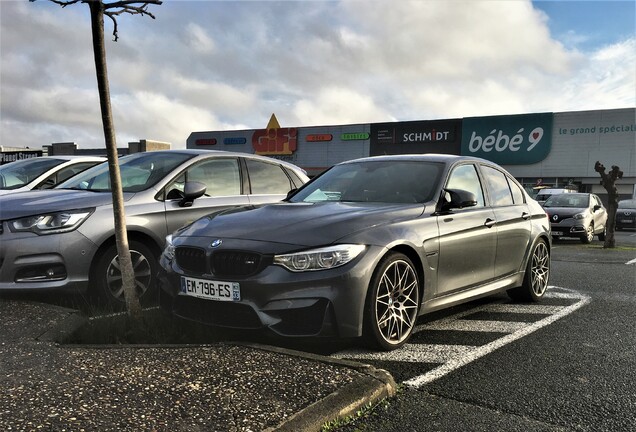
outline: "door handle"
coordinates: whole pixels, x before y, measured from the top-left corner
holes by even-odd
[[[491,228],[496,224],[496,221],[489,218],[487,218],[484,224],[486,227]]]
[[[523,212],[521,218],[522,216],[522,219],[526,220],[530,219],[530,214],[526,212]]]

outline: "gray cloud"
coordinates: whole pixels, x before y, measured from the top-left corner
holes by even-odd
[[[283,125],[339,124],[532,112],[615,108],[635,105],[636,41],[633,37],[591,52],[577,52],[575,44],[565,46],[550,37],[546,16],[527,1],[452,0],[448,1],[251,1],[165,1],[162,6],[151,8],[156,17],[120,16],[118,43],[107,41],[107,58],[118,144],[145,138],[172,142],[175,147],[183,147],[191,131],[264,127],[273,112]],[[63,9],[46,0],[34,2],[0,1],[0,104],[1,144],[33,147],[60,141],[75,141],[82,148],[103,146],[87,6],[75,5]],[[106,20],[106,36],[113,30]]]

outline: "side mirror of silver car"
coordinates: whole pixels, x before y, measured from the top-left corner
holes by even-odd
[[[179,207],[188,207],[192,206],[194,200],[204,195],[208,186],[200,182],[186,182],[184,186],[184,196],[179,203]]]

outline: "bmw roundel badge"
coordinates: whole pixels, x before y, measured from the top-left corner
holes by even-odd
[[[222,244],[222,240],[221,239],[217,239],[213,241],[210,246],[213,248],[217,248],[218,247]]]

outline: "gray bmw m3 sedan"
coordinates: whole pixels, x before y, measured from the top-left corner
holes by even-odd
[[[360,337],[375,348],[389,350],[402,346],[410,337],[418,316],[505,290],[514,300],[540,301],[548,287],[551,242],[550,225],[544,209],[532,199],[509,173],[492,162],[470,157],[428,154],[370,157],[337,164],[290,195],[284,202],[214,212],[169,235],[160,263],[160,303],[162,308],[179,317],[217,327],[270,330],[282,336]]]

